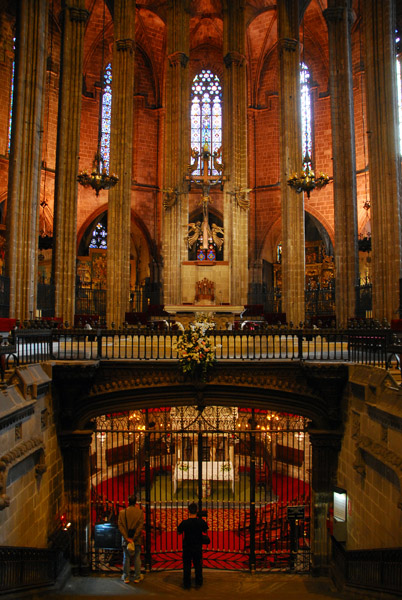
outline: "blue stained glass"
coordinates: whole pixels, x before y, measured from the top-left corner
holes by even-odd
[[[402,59],[398,55],[400,51],[400,37],[396,29],[396,49],[397,55],[396,59],[397,81],[397,97],[398,107],[399,129],[399,138],[400,154],[402,154],[402,84],[401,61]]]
[[[104,225],[99,221],[93,231],[91,241],[89,245],[90,248],[107,249],[107,232]]]
[[[8,132],[8,138],[7,151],[9,154],[10,150],[11,141],[12,119],[13,102],[14,90],[15,68],[15,61],[13,58],[11,75],[10,98],[9,123]],[[14,36],[13,41],[13,50],[15,54],[15,45],[16,39]]]
[[[191,92],[191,147],[197,149],[201,154],[202,146],[207,142],[211,154],[219,149],[221,145],[222,135],[222,89],[220,83],[219,77],[208,70],[203,70],[194,77]],[[194,174],[200,174],[199,168]]]
[[[305,63],[301,63],[300,68],[301,115],[302,121],[302,137],[303,159],[306,154],[312,159],[312,118],[311,111],[310,80],[310,75],[308,67]],[[310,162],[310,168],[311,166],[311,160]]]
[[[112,91],[111,87],[112,79],[112,70],[110,62],[105,69],[101,103],[101,133],[100,150],[104,167],[109,174],[110,154],[110,141],[111,119]]]

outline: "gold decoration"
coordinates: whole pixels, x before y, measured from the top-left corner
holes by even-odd
[[[108,174],[105,168],[101,168],[102,159],[99,150],[95,155],[92,172],[90,173],[86,170],[79,173],[77,177],[78,182],[84,187],[92,187],[95,191],[97,197],[101,190],[107,190],[113,187],[118,183],[119,179],[115,174]]]
[[[320,189],[329,183],[329,176],[321,172],[317,177],[311,167],[311,159],[307,152],[302,162],[302,171],[299,173],[294,173],[287,183],[290,186],[298,193],[306,192],[308,199],[312,190],[316,189]]]

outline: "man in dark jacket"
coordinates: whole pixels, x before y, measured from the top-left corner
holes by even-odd
[[[123,574],[122,578],[127,585],[130,581],[130,565],[132,553],[134,555],[134,566],[135,570],[134,577],[134,583],[139,583],[143,578],[141,571],[141,538],[144,522],[144,517],[143,512],[140,507],[136,504],[136,495],[130,495],[128,499],[129,507],[119,512],[118,526],[123,538],[122,542],[123,550]],[[134,552],[130,552],[130,548],[129,544],[134,544]]]
[[[197,517],[197,512],[198,508],[196,503],[191,503],[188,508],[189,512],[189,517],[181,522],[178,527],[178,533],[184,533],[183,546],[183,586],[186,590],[191,588],[191,567],[193,562],[195,572],[195,580],[196,588],[201,587],[203,583],[202,560],[202,536],[208,529],[207,523],[201,518]]]

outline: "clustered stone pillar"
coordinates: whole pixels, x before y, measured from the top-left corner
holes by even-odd
[[[79,156],[82,84],[82,72],[85,25],[89,15],[85,7],[85,0],[70,0],[69,3],[63,3],[63,23],[60,90],[59,100],[55,190],[55,207],[53,237],[53,282],[55,286],[55,316],[61,317],[66,321],[73,323],[75,308],[76,247],[77,225],[77,203],[78,185],[77,180]]]
[[[115,41],[113,51],[113,93],[111,127],[110,171],[118,175],[119,181],[116,186],[109,191],[108,218],[107,284],[107,320],[109,327],[113,322],[117,326],[121,326],[125,320],[125,316],[129,303],[130,279],[130,237],[131,215],[131,196],[133,141],[133,109],[134,71],[135,55],[134,51],[135,29],[135,3],[128,0],[120,0],[114,4],[114,21]]]
[[[10,280],[10,316],[22,320],[34,318],[36,310],[37,265],[39,221],[40,186],[43,115],[47,49],[48,11],[47,0],[32,2],[28,0],[20,0],[17,23],[17,70],[15,74],[15,85],[13,109],[11,152],[9,166],[9,176],[7,210],[7,248],[6,259],[7,273]]]
[[[353,89],[351,55],[351,22],[352,18],[350,0],[330,0],[324,14],[327,22],[329,38],[330,72],[330,85],[334,186],[335,248],[336,288],[336,314],[337,324],[346,326],[349,319],[355,316],[356,295],[355,290],[357,284],[358,272],[356,174]]]
[[[281,186],[282,228],[282,309],[286,313],[287,321],[297,324],[305,320],[305,249],[304,226],[304,200],[302,194],[298,194],[286,183],[293,173],[300,171],[302,161],[301,138],[300,74],[299,19],[299,0],[278,0],[278,34],[280,81],[280,164]]]
[[[189,32],[190,2],[186,0],[172,0],[168,3],[167,36],[166,101],[166,113],[165,138],[164,188],[169,190],[171,200],[163,212],[162,230],[164,265],[164,304],[181,304],[181,263],[188,258],[188,251],[184,241],[188,228],[188,201],[187,184],[184,179],[190,159],[189,92]]]
[[[312,502],[313,512],[311,522],[311,549],[312,571],[314,575],[329,575],[329,560],[331,553],[329,533],[327,526],[327,522],[330,506],[332,502],[333,492],[337,479],[337,473],[338,457],[341,445],[342,434],[337,431],[326,430],[324,431],[310,430],[309,435],[312,448],[312,463],[313,467],[312,478]]]
[[[245,192],[247,185],[247,110],[246,87],[245,30],[245,13],[244,0],[226,0],[223,5],[223,53],[224,57],[223,102],[224,107],[223,116],[223,155],[224,173],[228,181],[225,186],[226,196],[224,210],[225,241],[224,254],[230,265],[230,279],[231,305],[243,305],[247,303],[248,281],[248,209],[249,205]]]
[[[89,550],[88,542],[89,538],[90,518],[90,446],[93,434],[92,430],[62,432],[59,437],[63,455],[64,471],[65,492],[68,515],[71,524],[70,533],[71,537],[70,558],[73,574],[88,575],[90,571]]]
[[[395,60],[395,2],[391,0],[367,0],[364,4],[364,26],[368,140],[371,210],[373,298],[373,317],[381,320],[385,317],[388,321],[397,317],[400,304],[399,291],[399,283],[401,276],[401,180],[398,132],[397,91]]]

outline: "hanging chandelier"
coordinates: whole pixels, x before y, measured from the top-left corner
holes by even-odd
[[[94,189],[97,197],[101,190],[108,190],[117,184],[119,180],[118,176],[114,174],[109,175],[104,165],[104,157],[101,152],[102,130],[101,122],[102,120],[100,117],[98,127],[98,132],[97,151],[94,158],[91,174],[86,170],[79,173],[76,180],[84,187],[90,187]],[[106,2],[104,2],[103,7],[102,40],[102,55],[100,81],[104,82],[104,71],[103,73],[104,63],[105,35],[105,8]],[[102,100],[105,93],[104,84],[101,84],[100,105],[100,110],[102,107]]]
[[[77,177],[78,182],[84,187],[92,187],[95,191],[97,197],[101,190],[108,190],[116,185],[119,180],[118,176],[114,174],[108,174],[106,168],[103,167],[103,160],[98,149],[93,162],[92,172],[90,174],[87,169],[79,173]]]
[[[302,169],[300,173],[294,173],[291,178],[287,180],[288,185],[294,189],[298,193],[306,192],[308,199],[312,190],[316,189],[320,189],[329,183],[329,176],[323,173],[319,173],[317,177],[311,166],[311,159],[308,153],[306,153],[302,163]]]

